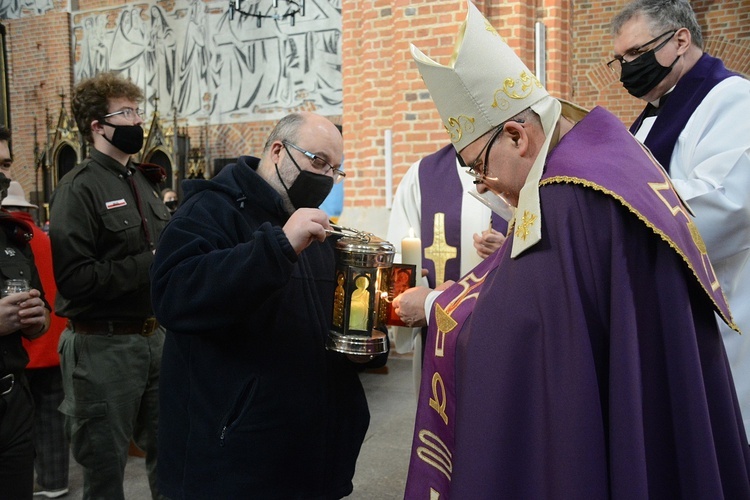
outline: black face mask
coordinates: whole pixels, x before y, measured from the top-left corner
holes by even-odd
[[[661,65],[657,60],[655,54],[653,49],[644,53],[631,62],[621,62],[622,67],[620,80],[627,91],[637,99],[647,94],[652,90],[671,72],[672,68],[680,56],[678,55],[670,66],[666,67]]]
[[[103,121],[99,122],[115,129],[111,140],[104,137],[110,143],[124,153],[129,154],[134,154],[140,151],[143,145],[144,139],[144,132],[141,125],[116,125]]]
[[[178,205],[178,200],[172,200],[164,202],[170,212],[174,212],[177,209]]]
[[[293,206],[297,209],[302,208],[317,208],[323,202],[330,192],[334,184],[331,176],[319,174],[302,170],[291,156],[288,156],[300,173],[292,183],[291,187],[287,187],[280,175],[277,164],[275,164],[277,175],[285,189]]]

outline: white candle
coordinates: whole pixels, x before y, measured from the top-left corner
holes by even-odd
[[[417,284],[419,284],[421,280],[422,270],[422,248],[421,239],[414,237],[414,233],[413,229],[410,229],[410,236],[402,239],[401,244],[401,249],[402,263],[407,264],[416,265],[416,270],[415,279]]]

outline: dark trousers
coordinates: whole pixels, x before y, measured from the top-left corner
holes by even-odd
[[[83,467],[84,483],[83,499],[124,500],[124,474],[131,438],[146,454],[146,466],[153,499],[160,498],[156,484],[158,401],[159,368],[165,335],[163,328],[159,328],[153,336],[78,334],[67,327],[62,333],[59,347],[65,397],[59,409],[65,414],[66,432],[70,438],[72,456]]]
[[[36,408],[34,423],[34,442],[36,453],[35,467],[36,475],[36,481],[43,489],[50,490],[65,489],[68,485],[69,461],[69,444],[65,432],[65,423],[64,416],[58,409],[64,398],[60,366],[53,367],[28,369],[26,375]]]
[[[13,388],[9,393],[0,397],[0,497],[10,499],[31,500],[33,493],[34,455],[34,448],[32,439],[34,410],[32,397],[25,378],[22,373],[18,373]]]

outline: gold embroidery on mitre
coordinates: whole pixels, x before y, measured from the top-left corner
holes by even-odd
[[[463,115],[456,117],[450,117],[447,124],[444,126],[450,136],[451,142],[456,143],[460,141],[463,135],[464,131],[471,134],[474,130],[474,124],[475,118]]]
[[[531,213],[527,210],[525,210],[520,224],[519,224],[515,234],[519,238],[525,240],[528,236],[530,232],[529,228],[535,223],[537,219],[536,215]]]
[[[521,100],[529,96],[533,91],[535,87],[542,89],[542,85],[534,75],[523,71],[520,75],[518,80],[510,77],[505,79],[504,83],[502,88],[496,90],[493,96],[493,100],[492,107],[498,108],[502,110],[506,109],[510,106],[510,102],[505,97],[501,96],[498,102],[498,95],[502,93],[510,99]]]
[[[485,30],[491,33],[495,36],[499,36],[499,35],[495,29],[487,19],[485,19]]]

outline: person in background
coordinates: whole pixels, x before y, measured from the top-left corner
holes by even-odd
[[[29,242],[33,236],[32,226],[4,210],[0,210],[0,285],[4,290],[9,279],[26,280],[30,290],[4,295],[0,299],[0,497],[18,500],[31,500],[34,489],[34,462],[35,454],[33,438],[34,416],[34,401],[25,373],[29,358],[21,339],[36,339],[45,333],[49,326],[49,306],[46,301]],[[4,172],[10,172],[12,161],[10,150],[11,133],[6,127],[0,127],[0,199],[7,197],[10,181]]]
[[[750,451],[714,310],[736,328],[694,222],[662,168],[616,117],[599,106],[589,112],[553,98],[470,1],[469,11],[448,66],[437,63],[412,45],[412,54],[463,165],[476,177],[478,192],[491,191],[516,207],[506,243],[465,277],[442,292],[433,304],[405,498],[750,498]]]
[[[335,183],[331,191],[321,204],[319,208],[325,212],[334,224],[337,222],[343,211],[344,192],[343,190],[344,182],[339,182]],[[343,134],[343,129],[341,125],[335,125],[339,132]],[[344,169],[344,161],[342,157],[342,163],[339,168],[343,171]]]
[[[68,494],[69,452],[69,443],[65,434],[64,417],[57,409],[64,399],[59,355],[57,351],[60,335],[66,324],[65,319],[55,314],[52,307],[49,328],[45,335],[34,340],[23,338],[23,344],[29,356],[29,363],[26,368],[25,373],[35,402],[34,430],[34,446],[36,451],[34,495],[55,498]],[[51,298],[55,297],[57,290],[54,280],[50,243],[48,235],[36,225],[30,211],[39,207],[28,202],[22,186],[16,181],[11,181],[8,190],[8,196],[2,200],[2,207],[7,210],[17,219],[25,222],[32,229],[33,237],[30,242],[31,249],[46,295]]]
[[[146,465],[152,497],[160,498],[156,482],[159,368],[165,332],[154,318],[150,294],[149,270],[161,232],[169,220],[170,214],[159,196],[158,185],[165,177],[160,167],[145,168],[132,162],[130,157],[143,147],[142,110],[137,107],[143,98],[142,90],[130,81],[110,73],[103,73],[76,84],[71,101],[72,109],[79,130],[90,144],[90,156],[61,179],[51,197],[50,234],[55,278],[57,286],[56,312],[70,321],[61,336],[59,348],[65,397],[59,409],[64,413],[74,458],[82,466],[84,474],[84,498],[124,499],[123,480],[131,438],[146,455]]]
[[[722,61],[704,52],[701,29],[689,2],[685,0],[638,0],[627,5],[612,20],[615,57],[609,64],[630,94],[647,102],[644,109],[629,130],[650,149],[669,174],[675,189],[695,213],[695,223],[702,236],[715,271],[740,329],[746,335],[738,336],[723,321],[719,322],[744,418],[746,431],[750,432],[750,289],[750,151],[750,81],[726,69]]]
[[[260,498],[335,499],[351,494],[356,461],[369,424],[368,406],[357,370],[382,366],[388,356],[349,356],[325,349],[326,341],[333,322],[333,301],[336,292],[334,242],[326,237],[331,228],[327,214],[317,208],[343,174],[339,169],[343,152],[342,135],[327,118],[311,113],[293,113],[281,119],[267,138],[261,158],[243,156],[210,180],[184,181],[184,202],[165,230],[152,267],[152,292],[155,314],[168,329],[162,364],[161,416],[169,424],[159,426],[159,485],[170,498]]]
[[[169,210],[170,214],[173,214],[176,210],[179,204],[178,197],[176,192],[170,188],[164,188],[161,192],[161,196],[162,200]]]
[[[503,244],[508,223],[469,193],[476,192],[472,177],[467,175],[457,162],[454,148],[450,144],[411,165],[397,187],[393,202],[386,239],[393,244],[396,250],[395,262],[402,262],[401,251],[401,241],[407,237],[420,238],[423,247],[421,267],[428,271],[425,278],[417,277],[417,286],[423,286],[421,294],[426,295],[446,282],[456,281]],[[424,341],[427,331],[426,327],[416,328],[394,326],[392,330],[397,351],[403,352],[413,348],[414,352],[412,370],[415,392],[419,392]],[[429,299],[425,304],[426,312],[432,303]],[[417,300],[416,296],[409,295],[410,300]]]

